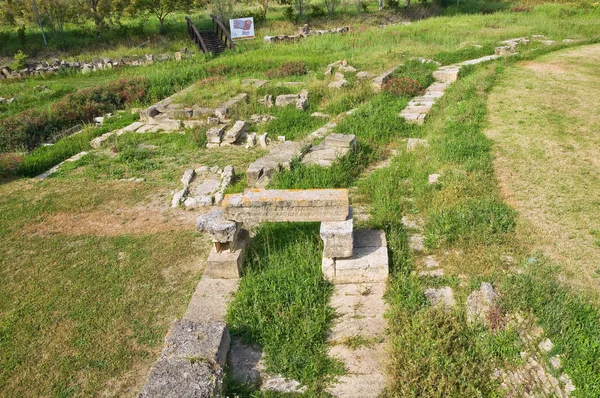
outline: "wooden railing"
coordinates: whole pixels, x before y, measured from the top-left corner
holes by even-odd
[[[214,31],[230,50],[235,50],[235,45],[231,37],[230,33],[223,24],[216,16],[211,14],[210,17],[212,18],[213,26]]]
[[[199,32],[189,17],[186,16],[185,18],[187,22],[188,26],[188,33],[190,37],[196,44],[204,53],[208,53],[208,50]]]

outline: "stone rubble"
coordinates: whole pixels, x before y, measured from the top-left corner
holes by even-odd
[[[479,322],[489,327],[490,327],[490,321],[489,316],[495,307],[499,297],[489,282],[482,282],[479,290],[473,291],[468,297],[466,301],[466,307],[467,323],[471,324],[472,323]]]
[[[349,32],[350,28],[346,26],[345,27],[335,28],[328,30],[317,30],[313,31],[309,30],[304,30],[300,33],[295,35],[286,35],[268,36],[264,36],[264,43],[273,43],[288,42],[295,41],[308,36],[312,35],[335,34],[344,33]]]
[[[51,61],[33,62],[28,62],[24,68],[19,70],[13,70],[8,66],[0,67],[0,80],[5,79],[26,78],[30,76],[49,74],[53,74],[65,70],[72,70],[79,71],[83,74],[90,73],[96,71],[128,66],[142,66],[151,64],[154,61],[162,62],[171,59],[171,55],[165,54],[155,57],[150,53],[142,58],[137,57],[131,58],[112,59],[108,58],[96,59],[90,62],[74,61],[70,61],[55,59]],[[172,58],[179,60],[183,58],[189,58],[195,55],[183,48],[178,59],[176,52]]]
[[[171,206],[176,208],[182,204],[188,210],[220,203],[224,196],[224,192],[231,183],[235,175],[233,166],[227,166],[222,171],[219,167],[209,168],[205,165],[196,169],[189,169],[184,172],[184,176],[182,177],[183,189],[174,193]]]

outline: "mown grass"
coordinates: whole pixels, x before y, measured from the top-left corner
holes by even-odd
[[[95,221],[102,222],[104,206],[122,209],[140,202],[148,193],[148,189],[140,188],[131,189],[122,185],[102,186],[89,182],[77,185],[54,181],[46,186],[12,183],[10,187],[1,185],[0,214],[1,243],[0,248],[0,276],[3,282],[0,287],[0,369],[0,390],[4,396],[32,395],[47,396],[88,396],[109,390],[116,395],[126,395],[137,389],[146,369],[154,360],[173,315],[183,313],[188,299],[198,278],[197,272],[189,264],[199,242],[194,234],[186,231],[172,231],[156,234],[135,233],[116,236],[109,229],[100,234],[72,234],[66,227],[59,233],[44,234],[44,220],[62,214],[69,219],[79,213],[96,212]],[[24,232],[32,224],[41,229],[39,233]]]
[[[99,221],[123,208],[129,209],[156,198],[157,193],[178,185],[182,170],[191,164],[236,162],[242,168],[252,156],[224,149],[200,150],[189,135],[122,135],[123,140],[107,144],[105,152],[67,167],[55,177],[34,185],[29,181],[14,181],[0,186],[1,277],[4,282],[0,289],[2,368],[0,391],[15,395],[77,395],[118,394],[142,380],[158,351],[169,320],[180,315],[192,290],[197,274],[178,266],[165,272],[164,265],[187,261],[197,240],[186,232],[125,234],[118,236],[70,235],[68,230],[44,234],[30,227],[31,220],[53,222],[58,214],[70,219],[88,211],[99,211]],[[427,221],[428,251],[438,254],[459,252],[456,268],[470,280],[490,280],[504,296],[503,305],[507,311],[531,308],[550,337],[566,353],[563,362],[579,389],[590,396],[597,396],[597,309],[571,291],[556,289],[548,275],[505,277],[507,269],[499,257],[508,252],[521,259],[528,245],[517,236],[514,212],[501,201],[491,164],[490,144],[480,133],[486,116],[485,99],[496,74],[494,67],[473,70],[453,87],[435,108],[424,128],[407,125],[396,116],[408,100],[383,93],[373,97],[358,89],[323,100],[337,110],[367,102],[338,126],[336,132],[356,134],[360,143],[378,152],[382,146],[402,144],[405,137],[428,137],[430,150],[397,156],[389,168],[379,169],[359,184],[359,197],[372,205],[370,227],[386,229],[392,268],[391,286],[388,293],[392,382],[389,395],[495,395],[495,385],[488,375],[494,365],[514,363],[520,347],[513,330],[494,334],[480,328],[465,327],[462,309],[449,314],[430,309],[422,293],[427,283],[410,274],[418,260],[407,252],[407,232],[399,221],[404,213],[419,214]],[[599,29],[595,14],[554,15],[555,6],[530,12],[435,18],[407,26],[372,29],[347,35],[309,38],[297,44],[269,46],[258,43],[241,43],[239,52],[218,57],[92,74],[99,85],[122,74],[153,74],[156,100],[206,76],[205,65],[228,64],[231,78],[260,74],[300,55],[315,74],[331,61],[346,58],[361,70],[379,72],[415,56],[439,58],[448,63],[467,59],[473,54],[460,51],[460,43],[471,41],[488,47],[505,38],[542,33],[554,39],[594,37]],[[315,224],[264,226],[250,250],[248,269],[230,313],[232,330],[263,344],[270,369],[305,382],[316,395],[339,368],[326,357],[324,338],[332,316],[327,304],[331,287],[320,279],[320,241]],[[276,182],[276,186],[345,186],[355,184],[354,169],[363,166],[360,156],[340,161],[334,175],[296,167]],[[141,184],[141,188],[119,188],[108,179],[150,175],[161,184]],[[471,288],[463,287],[457,277],[444,279],[456,289],[457,302],[463,303]],[[427,174],[441,171],[443,176],[438,187],[427,185]],[[52,79],[70,81],[85,84],[84,76],[59,76]],[[159,146],[156,151],[138,146],[143,142]],[[112,227],[129,222],[125,214]],[[111,166],[125,171],[111,174]],[[547,308],[538,297],[549,299]],[[14,82],[16,89],[25,82]]]
[[[341,368],[336,362],[327,356],[325,338],[334,314],[328,303],[332,290],[331,284],[323,280],[320,268],[322,245],[318,232],[318,224],[265,224],[259,229],[250,247],[246,258],[244,274],[235,298],[228,310],[228,322],[231,333],[260,344],[265,354],[265,362],[268,370],[297,380],[309,386],[311,391],[320,392],[325,383],[332,375],[340,372]]]

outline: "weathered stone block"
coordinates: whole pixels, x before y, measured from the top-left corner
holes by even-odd
[[[242,272],[245,253],[246,248],[249,237],[247,231],[241,230],[233,251],[227,250],[218,253],[214,247],[210,251],[207,262],[207,268],[205,272],[205,277],[213,278],[232,279],[240,278]]]
[[[454,67],[450,66],[448,67],[443,67],[433,72],[433,77],[439,82],[449,83],[453,82],[457,80],[460,69],[459,67]]]
[[[212,364],[225,366],[230,343],[229,331],[225,322],[213,322],[205,323],[197,322],[187,319],[181,319],[175,321],[172,325],[166,337],[162,352],[162,357],[195,358],[201,360],[207,361]]]
[[[275,190],[253,189],[240,194],[227,195],[222,203],[223,211],[223,217],[231,221],[255,223],[259,222],[296,221],[301,222],[324,221],[345,221],[349,213],[349,206],[348,191],[344,189],[319,189],[297,190]]]
[[[300,97],[296,94],[283,94],[285,95],[280,95],[276,97],[275,101],[275,105],[279,107],[284,107],[288,105],[295,104],[299,98]]]
[[[223,139],[223,143],[228,144],[235,144],[238,139],[246,134],[247,124],[245,121],[238,120],[230,130],[228,130]]]
[[[353,250],[353,224],[352,211],[350,207],[347,220],[343,221],[338,221],[322,222],[320,228],[320,235],[324,243],[324,247],[323,258],[344,258],[352,256]]]
[[[331,133],[324,139],[323,143],[327,146],[338,148],[354,148],[356,145],[356,139],[355,135],[351,134],[345,134]]]
[[[215,368],[207,362],[199,360],[192,360],[184,358],[161,358],[154,365],[145,385],[139,394],[137,398],[183,398],[212,397],[221,396],[222,390],[223,370],[219,367]]]
[[[335,259],[335,274],[334,283],[354,283],[377,282],[387,280],[389,272],[388,259],[387,244],[384,232],[379,230],[361,230],[354,233],[354,245],[352,257]]]
[[[198,216],[196,227],[199,232],[206,232],[210,234],[214,242],[225,243],[230,242],[234,242],[237,238],[239,227],[237,223],[223,217],[223,210],[217,209],[205,214]]]
[[[226,128],[226,125],[222,125],[214,127],[211,128],[206,132],[207,142],[213,144],[220,144],[224,132]]]
[[[322,270],[324,278],[325,279],[333,283],[335,280],[335,260],[331,258],[323,257],[322,260]]]
[[[383,85],[387,82],[398,67],[389,70],[385,72],[373,79],[372,84],[372,88],[376,91],[380,91],[383,87]]]

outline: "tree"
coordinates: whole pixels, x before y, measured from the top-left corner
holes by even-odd
[[[258,0],[263,12],[263,17],[266,19],[270,3],[270,0]]]
[[[156,16],[159,20],[161,33],[165,31],[164,23],[167,16],[176,11],[181,11],[188,12],[193,3],[193,0],[135,0],[134,8],[137,10],[150,13]]]
[[[333,14],[335,12],[335,8],[337,7],[339,0],[324,0],[325,5],[329,14]]]
[[[234,16],[235,0],[211,0],[211,12],[220,20],[225,24],[227,24],[228,20]]]

